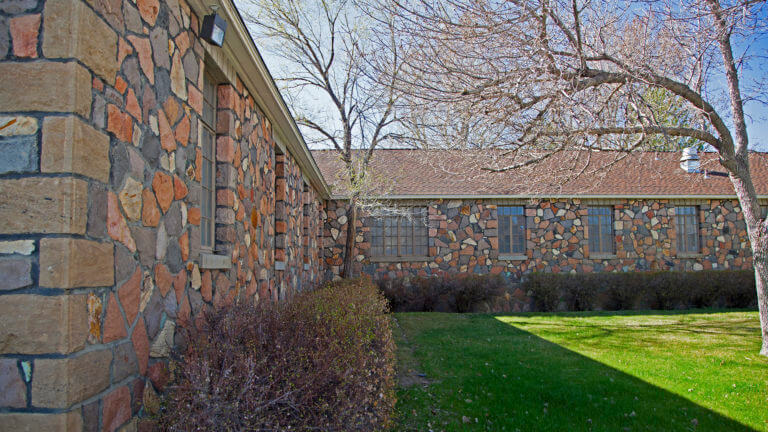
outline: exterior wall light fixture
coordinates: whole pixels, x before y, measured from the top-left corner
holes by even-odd
[[[208,42],[219,47],[223,46],[223,43],[227,26],[227,22],[220,16],[216,12],[219,6],[211,6],[213,13],[204,17],[200,36]]]

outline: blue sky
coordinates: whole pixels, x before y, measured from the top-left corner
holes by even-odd
[[[752,149],[763,151],[768,151],[768,106],[754,101],[745,104],[745,113],[747,116],[747,129]],[[747,86],[757,80],[764,80],[768,81],[768,59],[762,58],[756,60],[750,68],[742,71],[742,79]],[[750,54],[764,57],[768,55],[768,35],[764,35],[758,42],[750,47]],[[762,87],[759,90],[763,98],[768,98],[768,88]]]

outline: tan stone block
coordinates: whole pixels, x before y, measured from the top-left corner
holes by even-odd
[[[64,413],[51,414],[31,413],[6,413],[0,414],[0,432],[10,431],[17,432],[28,432],[49,431],[53,432],[66,431],[80,431],[83,427],[82,417],[79,409]]]
[[[91,74],[82,66],[74,61],[68,62],[36,61],[32,62],[6,62],[0,63],[0,76],[5,84],[0,87],[0,112],[36,111],[53,112],[74,112],[86,117],[90,116],[92,98],[91,89]]]
[[[31,178],[0,180],[0,234],[58,233],[84,234],[86,228],[88,193],[86,181],[69,177],[62,178]]]
[[[36,360],[31,392],[33,405],[37,407],[54,408],[67,408],[100,392],[109,386],[109,374],[112,355],[111,350],[99,350],[78,355],[74,357],[54,359],[40,359]]]
[[[40,268],[39,283],[40,287],[65,288],[109,286],[114,285],[114,249],[112,243],[103,243],[82,239],[60,238],[43,238],[40,243]]]
[[[75,116],[68,116],[64,117],[46,117],[43,122],[43,129],[41,167],[42,172],[71,173],[81,174],[101,181],[105,183],[109,181],[110,164],[109,155],[109,136],[98,131]]]
[[[25,294],[3,296],[0,306],[0,354],[24,354],[69,353],[84,348],[88,335],[88,319],[85,295],[46,296]]]
[[[115,81],[115,76],[119,66],[117,62],[117,34],[87,6],[84,2],[76,0],[50,0],[45,3],[44,14],[43,49],[44,56],[48,58],[75,58],[81,61],[98,75],[112,85]]]

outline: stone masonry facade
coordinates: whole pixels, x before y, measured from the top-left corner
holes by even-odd
[[[664,270],[693,271],[707,269],[751,269],[751,257],[744,219],[736,200],[603,199],[592,200],[574,198],[570,199],[515,200],[405,200],[398,203],[404,207],[427,207],[428,256],[399,260],[395,257],[371,257],[371,218],[361,217],[357,224],[356,271],[371,275],[374,279],[437,275],[447,273],[500,274],[514,283],[530,272],[618,272]],[[343,200],[328,204],[324,249],[326,277],[335,278],[341,269],[347,226],[347,208]],[[498,206],[523,206],[525,214],[525,253],[521,255],[499,255]],[[589,251],[588,210],[590,206],[612,207],[614,254],[596,256]],[[683,205],[696,207],[700,244],[699,254],[677,253],[675,208]]]
[[[230,51],[207,44],[198,35],[208,4],[178,0],[7,0],[0,5],[0,237],[0,431],[37,430],[151,430],[152,424],[144,419],[157,411],[160,394],[170,380],[166,359],[177,340],[175,327],[195,321],[204,310],[232,303],[282,297],[319,283],[323,272],[317,248],[322,229],[323,192],[306,181],[306,167],[278,143],[274,122],[259,103],[276,104],[274,97],[248,86],[239,65],[249,59],[233,59]],[[208,68],[217,72],[215,142],[215,242],[212,253],[201,251],[203,76]],[[235,10],[230,2],[222,2],[225,10]],[[229,15],[230,29],[239,24]],[[239,36],[231,30],[227,40]]]
[[[230,26],[222,48],[201,40],[201,22],[211,3],[198,0],[2,0],[0,8],[0,334],[0,430],[125,431],[152,430],[151,416],[159,410],[160,396],[171,379],[167,358],[180,341],[176,327],[193,324],[205,311],[234,303],[283,299],[340,275],[343,263],[349,211],[345,199],[331,199],[330,188],[306,146],[231,1],[213,0]],[[371,256],[372,220],[362,215],[356,227],[355,271],[378,279],[456,273],[494,273],[516,282],[530,272],[570,272],[730,269],[751,268],[751,257],[743,217],[734,199],[625,199],[618,196],[614,199],[395,199],[401,206],[426,208],[428,255],[403,259]],[[524,206],[525,253],[511,256],[499,255],[499,205]],[[614,251],[599,257],[589,251],[588,209],[594,205],[611,206]],[[676,207],[695,206],[700,244],[698,253],[685,255],[677,251]],[[209,225],[213,231],[212,242],[203,247],[203,233]],[[206,190],[206,163],[216,168]]]

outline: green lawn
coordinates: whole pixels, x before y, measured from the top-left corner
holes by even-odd
[[[480,314],[394,313],[400,375],[408,386],[398,390],[398,430],[582,431],[768,431],[768,360],[758,356],[760,343],[757,312],[710,311],[652,312],[489,315]],[[418,376],[425,373],[427,384]]]

